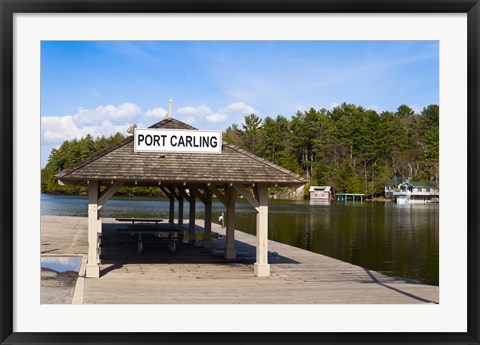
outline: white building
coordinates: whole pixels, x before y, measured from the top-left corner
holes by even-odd
[[[316,200],[329,201],[333,200],[333,188],[330,186],[311,186],[309,190],[310,196],[310,200]]]
[[[393,192],[393,195],[396,200],[397,204],[416,204],[439,203],[439,188],[438,183],[434,182],[406,182],[401,184],[400,184],[397,191]]]

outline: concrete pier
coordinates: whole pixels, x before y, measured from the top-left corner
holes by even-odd
[[[132,239],[128,233],[120,233],[115,230],[124,225],[107,218],[102,220],[102,261],[100,267],[100,278],[85,278],[83,289],[83,303],[90,304],[130,304],[162,304],[166,303],[183,304],[315,304],[390,304],[439,303],[439,287],[420,284],[384,275],[349,263],[273,241],[268,241],[268,260],[271,272],[271,277],[254,277],[254,272],[256,237],[239,231],[235,230],[236,260],[224,259],[225,231],[217,224],[212,224],[212,233],[217,234],[212,243],[212,249],[207,249],[190,244],[179,243],[175,255],[169,252],[166,244],[155,239],[146,237],[142,255],[137,252],[137,238]],[[41,220],[41,252],[48,255],[87,254],[87,217],[72,217],[43,216]],[[195,223],[198,229],[203,227],[203,221],[199,220]],[[184,226],[188,230],[188,221]]]

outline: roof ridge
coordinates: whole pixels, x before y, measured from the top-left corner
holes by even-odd
[[[227,146],[237,151],[258,161],[268,165],[277,169],[278,170],[299,180],[302,182],[305,182],[301,176],[295,173],[291,172],[291,171],[280,166],[265,159],[245,150],[233,144],[228,143],[224,141],[223,145]]]
[[[124,139],[120,142],[107,147],[91,156],[79,162],[68,168],[63,170],[55,175],[58,178],[60,178],[71,173],[96,160],[102,157],[118,148],[122,147],[130,142],[134,140],[133,135]]]

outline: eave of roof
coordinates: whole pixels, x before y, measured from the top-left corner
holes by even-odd
[[[421,187],[431,188],[434,187],[438,187],[438,183],[436,182],[406,182],[402,184],[406,184],[411,185],[411,186],[416,188]]]
[[[224,142],[222,155],[137,153],[133,153],[133,137],[129,137],[121,142],[108,148],[57,174],[57,178],[64,183],[82,184],[90,180],[97,180],[107,182],[122,181],[126,184],[153,185],[160,183],[165,184],[194,183],[241,183],[246,184],[259,182],[282,186],[300,186],[306,183],[300,176],[238,147]],[[167,118],[155,124],[149,128],[188,129],[195,130],[194,127],[172,118]]]

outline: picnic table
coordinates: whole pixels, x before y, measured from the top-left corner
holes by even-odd
[[[143,252],[143,246],[142,233],[153,233],[154,237],[156,237],[161,240],[162,238],[162,233],[168,233],[168,248],[171,253],[174,254],[176,250],[176,240],[173,235],[180,232],[180,230],[172,228],[165,226],[160,226],[164,219],[156,218],[135,218],[131,217],[129,218],[116,218],[115,220],[119,222],[126,222],[131,224],[126,228],[117,229],[117,231],[122,232],[129,232],[132,238],[134,238],[136,233],[138,233],[138,250],[140,254]]]

